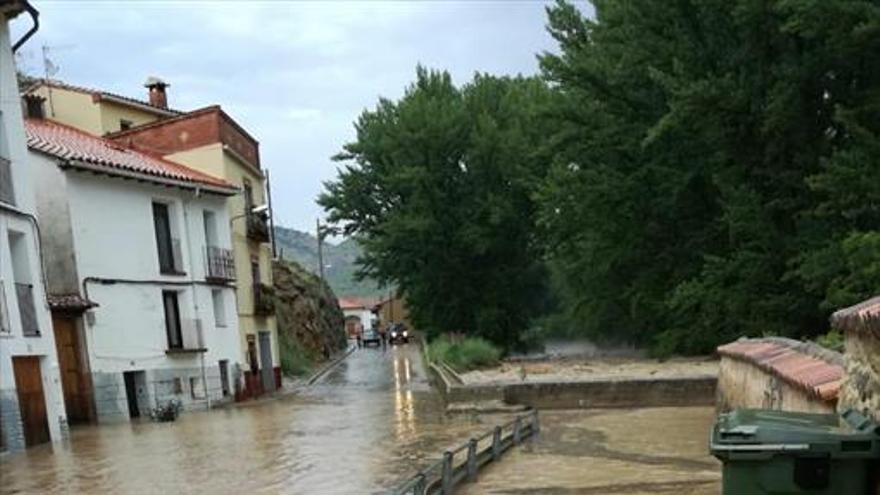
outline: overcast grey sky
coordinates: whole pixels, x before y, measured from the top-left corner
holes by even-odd
[[[413,78],[416,64],[448,70],[459,84],[478,71],[498,74],[537,73],[536,53],[556,48],[546,31],[545,1],[429,2],[217,2],[137,1],[121,3],[35,0],[42,24],[39,33],[22,49],[18,64],[29,74],[42,72],[40,46],[49,45],[51,59],[60,69],[55,77],[67,82],[136,97],[146,97],[142,83],[153,74],[169,82],[169,105],[184,111],[218,103],[260,141],[262,165],[271,171],[277,224],[313,230],[315,218],[323,214],[315,202],[324,181],[335,177],[336,166],[329,158],[354,136],[352,123],[365,108],[373,108],[379,96],[397,98]],[[28,27],[27,16],[18,16],[12,30],[15,38]]]

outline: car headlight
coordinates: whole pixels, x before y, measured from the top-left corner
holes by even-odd
[[[403,332],[403,337],[407,337],[408,336],[408,332],[406,331]]]
[[[392,332],[391,334],[392,338],[394,338],[398,335],[397,334],[396,332]]]

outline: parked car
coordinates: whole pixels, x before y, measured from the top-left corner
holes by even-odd
[[[372,343],[377,346],[381,346],[381,337],[377,330],[370,328],[372,329],[364,329],[362,337],[362,343],[364,347],[368,346]]]
[[[389,342],[392,344],[401,343],[408,344],[409,337],[409,333],[407,328],[403,323],[399,323],[392,325],[389,335]]]

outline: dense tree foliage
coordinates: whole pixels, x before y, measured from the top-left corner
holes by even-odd
[[[880,290],[880,194],[880,152],[880,5],[874,1],[816,1],[680,0],[676,1],[595,1],[596,20],[586,20],[574,6],[562,2],[549,10],[550,28],[562,51],[541,56],[542,70],[564,96],[555,111],[562,121],[553,171],[542,193],[542,224],[550,242],[570,316],[590,333],[654,345],[660,351],[704,352],[724,340],[765,333],[801,335],[824,330],[828,307],[852,302]]]
[[[416,81],[399,101],[382,100],[374,110],[363,112],[356,125],[357,138],[336,159],[346,163],[337,180],[326,185],[326,193],[318,200],[329,212],[329,221],[341,226],[344,234],[357,237],[363,245],[362,272],[384,283],[396,285],[406,298],[412,319],[419,327],[432,333],[456,331],[480,335],[506,348],[514,347],[542,299],[544,275],[535,244],[532,194],[542,180],[547,158],[541,156],[541,142],[548,133],[541,123],[540,110],[546,107],[551,93],[539,79],[502,78],[480,75],[458,89],[447,74],[418,68]]]
[[[400,286],[408,298],[419,323],[428,329],[472,331],[504,345],[514,343],[542,302],[546,266],[562,311],[552,321],[580,334],[650,346],[660,353],[710,351],[719,343],[745,335],[775,334],[801,336],[825,332],[829,310],[880,293],[880,3],[875,0],[595,0],[592,19],[562,0],[548,10],[548,28],[560,49],[539,56],[544,81],[478,76],[459,90],[445,74],[419,71],[417,80],[399,102],[384,101],[359,119],[356,139],[339,158],[350,163],[321,199],[334,221],[364,241],[364,272]]]

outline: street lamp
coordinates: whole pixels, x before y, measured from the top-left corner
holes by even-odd
[[[257,215],[265,213],[269,211],[269,207],[268,204],[261,204],[263,205],[258,205],[251,208],[250,211],[231,217],[229,221],[231,227],[232,222],[235,220],[246,217],[252,214],[257,214]]]

